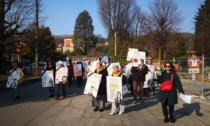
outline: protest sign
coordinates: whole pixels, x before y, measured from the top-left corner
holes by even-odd
[[[92,65],[91,63],[91,69],[90,67],[91,71],[90,72],[92,73],[96,70],[97,64],[99,61],[100,60],[95,60],[97,61],[93,61]]]
[[[64,61],[66,62],[63,62],[64,67],[67,67],[68,66],[68,62]],[[60,61],[57,61],[56,64],[56,70],[58,67],[60,66],[58,66]]]
[[[96,99],[98,92],[99,86],[101,79],[102,75],[101,74],[97,74],[96,73],[92,74],[92,75],[88,77],[85,88],[84,93],[85,94],[94,96]]]
[[[138,51],[140,52],[137,52],[133,53],[133,55],[132,62],[134,67],[138,67],[139,64],[142,64],[141,61],[142,58],[144,61],[143,65],[144,64],[146,63],[146,53],[144,52]]]
[[[46,71],[42,76],[42,87],[54,87],[54,78],[53,71]]]
[[[110,102],[114,102],[116,103],[121,102],[122,98],[122,79],[121,77],[117,77],[107,76],[107,100]]]
[[[103,62],[108,63],[109,61],[108,56],[103,56],[101,60],[101,62]]]
[[[82,65],[80,64],[75,64],[73,65],[74,69],[74,75],[75,77],[82,76]]]
[[[11,74],[8,76],[8,80],[6,86],[8,88],[17,88],[18,81],[17,83],[17,81],[20,76],[20,72],[18,71],[10,71]]]
[[[127,56],[127,61],[131,61],[133,57],[133,53],[138,52],[138,49],[133,48],[129,48]]]
[[[127,79],[130,75],[132,67],[132,63],[130,63],[126,65],[126,68],[125,73],[127,77]]]
[[[61,82],[66,83],[67,82],[68,68],[64,67],[60,67],[62,68],[58,68],[58,70],[56,72],[56,76],[55,83],[57,84]]]

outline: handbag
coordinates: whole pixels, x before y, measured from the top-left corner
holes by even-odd
[[[174,74],[172,74],[171,77],[171,79],[163,82],[161,83],[160,90],[164,92],[168,92],[172,91],[172,85],[174,77]]]

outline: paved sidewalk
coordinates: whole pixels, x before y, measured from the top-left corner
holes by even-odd
[[[19,101],[15,101],[11,100],[10,91],[0,92],[0,124],[3,126],[210,126],[210,104],[209,100],[204,100],[197,98],[193,98],[191,104],[187,104],[180,100],[179,99],[179,104],[175,105],[175,111],[174,115],[176,120],[175,124],[168,123],[168,124],[163,123],[163,118],[164,118],[162,113],[161,104],[157,102],[157,95],[152,96],[143,103],[132,104],[133,98],[129,93],[125,95],[125,113],[122,115],[117,115],[111,116],[109,115],[111,107],[111,105],[108,101],[106,104],[106,109],[103,113],[98,112],[94,112],[91,103],[91,97],[87,95],[83,95],[84,87],[78,88],[75,84],[71,88],[67,88],[68,95],[66,99],[60,100],[51,99],[47,98],[48,94],[48,88],[41,88],[40,80],[36,80],[32,81],[28,81],[26,85],[21,86],[22,97]],[[187,95],[187,87],[184,87]]]

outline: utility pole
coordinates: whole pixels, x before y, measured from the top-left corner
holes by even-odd
[[[38,3],[39,5],[38,0],[35,0],[36,9],[35,14],[35,27],[36,37],[36,41],[35,56],[35,65],[36,63],[35,67],[36,66],[35,70],[36,68],[36,73],[34,74],[38,75],[39,73],[39,68],[37,67],[39,67],[38,63],[39,65],[38,61],[39,53],[38,54],[39,46],[39,39],[38,35],[39,21],[39,7]]]
[[[201,94],[200,98],[202,99],[206,99],[204,96],[204,67],[205,63],[204,65],[205,61],[205,58],[203,54],[202,57],[202,81]]]
[[[115,57],[117,55],[117,51],[116,44],[117,37],[117,33],[116,32],[114,33],[115,39]]]

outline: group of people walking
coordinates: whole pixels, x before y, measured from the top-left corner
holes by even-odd
[[[148,98],[149,91],[151,91],[154,95],[155,93],[155,89],[154,80],[158,83],[163,85],[163,82],[167,81],[171,81],[172,89],[169,91],[158,90],[157,100],[162,104],[162,110],[164,117],[165,117],[163,121],[166,123],[170,122],[173,123],[175,122],[174,115],[173,117],[174,111],[174,105],[178,103],[177,90],[181,93],[184,94],[184,90],[183,90],[181,82],[177,74],[176,73],[174,65],[170,62],[166,62],[163,67],[164,67],[164,71],[160,71],[160,68],[156,68],[152,63],[152,59],[150,58],[151,59],[147,59],[147,63],[145,65],[143,59],[141,65],[140,63],[138,67],[132,67],[130,70],[130,74],[126,76],[124,71],[125,71],[123,66],[113,66],[113,72],[111,76],[120,77],[122,77],[122,85],[124,85],[130,83],[131,85],[131,91],[133,92],[134,100],[132,103],[135,104],[139,102],[143,103],[143,96],[147,97]],[[105,65],[104,66],[102,62],[98,62],[96,70],[94,72],[102,75],[102,78],[100,83],[99,88],[98,94],[96,98],[94,96],[92,99],[93,106],[95,111],[103,112],[105,108],[105,105],[107,93],[106,80],[106,76],[108,76],[107,68],[109,67],[109,64]],[[114,115],[118,113],[120,115],[122,115],[125,111],[124,101],[124,97],[123,95],[122,99],[116,101],[110,104],[112,105],[110,115]],[[116,108],[119,106],[119,110],[118,112]],[[173,75],[173,79],[172,77],[171,75]],[[128,76],[128,78],[125,77]],[[146,93],[143,92],[145,91]]]
[[[166,81],[172,80],[172,91],[163,91],[159,90],[157,97],[157,99],[162,105],[162,110],[164,117],[164,122],[167,123],[169,122],[174,123],[175,121],[173,116],[174,110],[174,105],[178,103],[177,92],[184,94],[184,90],[183,90],[181,82],[175,71],[175,68],[171,62],[166,62],[164,65],[164,71],[161,71],[153,65],[151,59],[147,59],[147,63],[145,65],[143,59],[141,64],[137,67],[132,67],[129,71],[129,75],[126,75],[125,69],[125,65],[117,66],[112,66],[113,72],[110,76],[118,77],[122,77],[122,86],[130,83],[130,89],[133,94],[134,100],[132,103],[135,104],[139,102],[143,103],[143,96],[149,97],[147,92],[151,91],[155,94],[154,80],[161,84]],[[101,74],[102,76],[99,86],[97,97],[92,97],[92,101],[93,111],[96,112],[96,111],[103,112],[105,109],[105,104],[107,101],[107,82],[106,78],[108,74],[107,68],[109,67],[110,63],[106,64],[99,61],[94,72],[93,73]],[[49,91],[50,97],[54,98],[59,99],[61,91],[62,89],[62,99],[66,97],[66,88],[67,84],[70,87],[75,79],[74,74],[73,63],[70,62],[68,66],[68,76],[67,81],[63,82],[63,81],[57,84],[57,89],[58,90],[54,91],[54,86],[49,87]],[[112,108],[111,109],[110,115],[114,115],[117,114],[121,115],[125,112],[124,99],[123,95],[122,98],[114,100],[116,101],[111,104]],[[64,67],[64,63],[60,60],[57,67],[52,60],[48,60],[45,70],[46,71],[50,70],[53,71],[54,79],[54,83],[55,81],[56,71],[61,68]],[[17,81],[18,81],[18,85],[22,82],[24,74],[20,68],[18,68],[17,63],[12,64],[13,68],[9,74],[13,71],[20,71],[20,76]],[[76,78],[78,87],[81,87],[83,75]],[[15,99],[19,99],[20,97],[18,90],[18,86],[14,90],[15,94]],[[82,70],[85,71],[83,64],[82,66]],[[80,61],[76,64],[82,64]],[[119,107],[119,111],[117,111],[117,107]],[[90,72],[87,69],[86,72]]]
[[[67,66],[68,70],[68,74],[66,75],[68,75],[65,81],[61,81],[56,83],[55,79],[56,77],[56,73],[60,68],[64,67],[64,62],[62,61],[58,61],[57,66],[52,62],[54,61],[48,60],[47,63],[47,67],[46,65],[45,71],[49,71],[47,70],[53,71],[54,80],[55,84],[57,87],[56,93],[54,90],[54,84],[51,88],[50,86],[49,89],[50,96],[48,96],[56,99],[59,99],[60,97],[61,91],[62,89],[62,94],[61,99],[64,99],[66,96],[66,86],[71,87],[72,85],[75,81],[76,79],[76,82],[79,88],[80,87],[81,87],[83,79],[83,74],[80,76],[75,77],[74,74],[74,67],[72,62],[70,60]],[[81,62],[77,62],[77,64],[81,64],[82,68],[82,71],[84,71],[84,68],[82,63]]]

